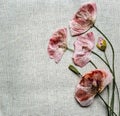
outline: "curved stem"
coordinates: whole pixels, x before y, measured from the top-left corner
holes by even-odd
[[[97,67],[91,60],[90,62],[95,68],[96,70],[97,68]],[[108,114],[108,116],[110,116],[110,114],[108,106],[106,106]],[[109,101],[108,104],[109,106]],[[108,87],[108,86],[107,85],[107,87]]]
[[[88,61],[95,67],[96,70],[97,68],[97,67],[92,61]]]
[[[70,48],[66,47],[66,49],[72,52],[74,52],[74,50]]]
[[[117,116],[117,115],[113,110],[105,101],[100,94],[97,94],[104,103],[111,111],[115,116]]]
[[[111,102],[111,106],[114,110],[114,98],[115,84],[115,76],[114,63],[114,58],[115,54],[114,56],[114,50],[113,46],[109,40],[103,32],[94,25],[93,26],[94,28],[102,34],[109,44],[111,48],[113,55],[112,54],[112,59],[113,63],[112,61],[113,74],[114,79],[113,80],[113,87],[111,88],[113,88]]]
[[[114,50],[113,46],[109,40],[103,32],[94,25],[93,27],[102,34],[109,44],[112,50],[113,56],[112,60],[113,58],[112,68],[113,66],[113,74],[114,72]]]
[[[109,104],[110,100],[109,102],[110,95],[109,84],[107,87],[108,99],[108,106]],[[105,57],[105,58],[108,65],[110,66],[107,56],[105,51],[103,52]]]
[[[112,69],[110,68],[109,62],[106,55],[105,55],[107,62],[104,59],[96,53],[92,51],[92,53],[98,57],[107,65],[110,71],[113,74]],[[118,87],[114,79],[113,79],[113,83],[115,83],[116,89],[117,89],[118,99],[119,100],[119,116],[120,116],[120,95],[119,95],[119,90]],[[108,91],[109,91],[109,88],[108,88]],[[108,63],[107,62],[108,62]],[[113,75],[114,76],[114,75]],[[109,92],[108,93],[109,93]],[[109,96],[109,95],[108,95]]]
[[[119,90],[116,83],[115,84],[118,95],[119,107],[119,116],[120,116],[120,99]]]
[[[108,59],[105,51],[103,52],[107,63],[109,64],[107,65],[110,65]]]
[[[107,89],[108,97],[108,106],[110,102],[109,98],[110,100],[110,92],[109,85],[107,85]],[[108,108],[108,116],[110,116],[110,112]]]
[[[93,51],[91,52],[98,57],[106,64],[109,69],[112,74],[113,72],[111,68],[103,58],[99,55]]]

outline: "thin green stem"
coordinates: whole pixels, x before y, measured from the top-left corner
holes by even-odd
[[[102,34],[109,44],[111,48],[113,54],[112,57],[112,61],[113,75],[114,79],[113,80],[113,84],[112,91],[113,89],[112,93],[111,104],[111,106],[114,110],[114,98],[115,84],[115,76],[114,63],[114,59],[115,55],[114,54],[114,50],[113,46],[109,40],[103,32],[94,25],[93,27]]]
[[[101,56],[96,53],[92,51],[92,53],[101,59],[108,67],[110,71],[113,75],[113,77],[115,76],[113,73],[113,72],[110,66]],[[113,109],[114,101],[114,95],[112,91],[112,98],[113,100],[111,102],[111,106]],[[114,84],[113,88],[114,86],[113,90],[115,90],[115,85],[116,84],[116,86],[118,85],[116,83],[115,80],[115,79],[114,77],[113,79],[113,86]],[[119,108],[119,116],[120,116],[120,107]],[[117,92],[118,94],[118,98],[119,96],[119,91]],[[120,106],[120,104],[118,105]],[[120,98],[119,97],[119,99],[120,99]],[[120,102],[119,101],[119,103],[120,103]]]
[[[119,90],[116,82],[115,81],[115,85],[117,92],[119,104],[119,116],[120,116],[120,99]],[[106,53],[104,51],[104,55],[109,66],[110,66]],[[108,99],[109,97],[110,95],[109,94],[109,90],[110,92],[109,87],[110,86],[107,86],[108,96]],[[110,101],[109,100],[109,99],[108,100],[108,105]]]
[[[113,110],[106,102],[102,97],[100,94],[97,94],[104,103],[112,112],[115,116],[117,116],[117,115]]]
[[[102,34],[109,44],[112,50],[113,56],[112,60],[113,58],[112,68],[113,66],[113,73],[114,71],[114,50],[113,46],[110,41],[103,32],[94,25],[93,27]]]
[[[112,91],[113,89],[112,93],[111,104],[112,109],[114,109],[114,104],[115,96],[114,98],[115,90],[115,85],[116,81],[115,83],[115,78],[113,78],[113,84]],[[114,73],[113,72],[113,74],[114,74]],[[115,76],[114,75],[114,77],[115,77]]]
[[[97,68],[97,67],[92,61],[88,61],[95,67],[96,70]]]
[[[109,104],[110,100],[109,102],[110,96],[109,84],[107,87],[108,99],[108,106]],[[104,53],[105,58],[108,65],[110,66],[109,61],[107,57],[105,50],[103,53]]]
[[[70,48],[67,47],[66,49],[72,52],[74,52],[74,50]]]
[[[120,116],[120,99],[119,90],[116,83],[115,81],[115,85],[117,92],[119,105],[119,116]],[[110,66],[106,53],[104,51],[104,55],[109,66]],[[110,86],[107,86],[108,92],[108,98],[109,96],[109,88],[108,87]],[[108,105],[109,103],[109,98],[108,100]]]
[[[91,52],[98,57],[106,64],[112,74],[112,69],[111,68],[103,58],[99,55],[93,51]]]
[[[110,102],[109,98],[110,100],[110,92],[109,85],[107,85],[107,89],[108,97],[108,106]],[[108,108],[108,116],[110,116],[110,112]]]
[[[105,51],[103,52],[107,63],[109,64],[107,65],[110,65],[108,59]]]
[[[119,107],[119,116],[120,116],[120,99],[119,90],[116,83],[115,84],[118,95]]]
[[[95,69],[97,69],[97,66],[91,61],[90,62],[94,66]],[[108,116],[110,116],[109,108],[106,106],[107,109],[107,112],[108,112]],[[109,103],[109,102],[108,103]],[[109,104],[108,104],[109,105]]]
[[[108,105],[110,101],[109,102],[110,95],[109,84],[107,87],[108,99]]]

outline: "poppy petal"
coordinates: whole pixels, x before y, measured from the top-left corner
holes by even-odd
[[[112,76],[110,72],[105,70],[97,69],[98,70],[94,70],[88,73],[87,73],[83,76],[82,77],[79,83],[76,88],[75,95],[76,100],[80,103],[81,106],[88,106],[93,102],[94,98],[95,97],[97,93],[101,93],[107,85],[111,83],[112,79]]]
[[[94,2],[91,2],[83,4],[75,14],[73,18],[70,22],[69,24],[70,26],[70,31],[72,36],[80,35],[81,34],[89,30],[93,25],[95,23],[96,17],[97,8],[95,3]]]
[[[58,63],[61,59],[63,55],[66,50],[67,44],[67,29],[66,28],[63,28],[59,29],[55,32],[53,33],[52,38],[51,36],[48,46],[48,50],[47,48],[49,56],[50,58],[55,60],[56,63]]]

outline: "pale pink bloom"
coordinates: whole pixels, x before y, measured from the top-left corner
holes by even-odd
[[[112,77],[111,73],[105,70],[96,69],[98,70],[94,70],[88,73],[87,73],[83,76],[82,77],[79,83],[76,88],[75,95],[76,100],[80,103],[81,106],[89,106],[93,101],[95,96],[103,91],[106,86],[111,83],[112,79]]]
[[[75,64],[81,67],[85,66],[90,60],[90,57],[91,51],[94,47],[95,42],[95,38],[93,32],[91,32],[87,33],[88,34],[78,36],[78,38],[74,43],[74,48],[73,61]]]
[[[94,2],[90,2],[83,4],[75,14],[73,18],[70,22],[70,31],[72,36],[79,35],[86,32],[88,30],[94,25],[96,18],[96,14],[97,10],[96,5]]]
[[[66,28],[63,28],[59,29],[55,32],[53,34],[50,39],[48,46],[48,50],[47,48],[49,56],[50,58],[55,60],[56,63],[58,63],[61,59],[63,55],[66,50],[67,46],[67,29]]]

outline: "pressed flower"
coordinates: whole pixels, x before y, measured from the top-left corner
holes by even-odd
[[[98,40],[97,45],[96,45],[98,49],[102,50],[100,51],[105,51],[107,46],[106,41],[106,40],[101,37],[99,37]]]
[[[83,33],[90,29],[94,24],[96,19],[96,14],[97,10],[96,5],[94,2],[91,2],[83,4],[75,14],[73,18],[70,22],[70,31],[72,36],[78,35]]]
[[[98,70],[94,70],[88,73],[87,73],[83,76],[82,77],[79,83],[76,88],[75,95],[76,100],[80,103],[81,106],[88,106],[92,103],[95,96],[103,91],[106,86],[111,83],[112,79],[112,77],[111,73],[105,70],[97,69]]]
[[[67,29],[66,28],[63,28],[59,29],[55,32],[54,32],[49,41],[48,47],[47,51],[48,49],[48,53],[50,58],[55,60],[56,63],[58,63],[61,59],[63,55],[67,48]]]
[[[85,66],[90,60],[90,57],[91,51],[94,47],[95,42],[95,38],[93,32],[91,32],[87,33],[88,34],[78,36],[78,38],[74,43],[74,48],[73,61],[75,64],[81,67]]]

